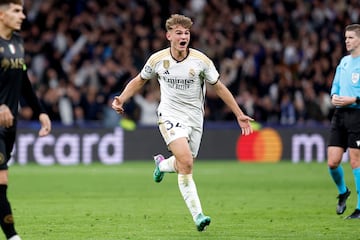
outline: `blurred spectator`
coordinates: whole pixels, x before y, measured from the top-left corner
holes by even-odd
[[[255,108],[255,113],[254,117],[256,118],[258,122],[270,124],[279,124],[280,114],[279,106],[273,102],[273,101],[269,95],[266,95],[261,98],[258,98],[257,101]]]
[[[134,96],[134,99],[137,105],[139,106],[140,110],[140,116],[138,122],[140,125],[145,126],[157,126],[158,121],[157,114],[157,108],[159,104],[160,97],[158,91],[155,91],[149,90],[144,92],[144,94],[138,94]]]
[[[259,1],[175,0],[167,1],[145,0],[36,0],[24,2],[28,17],[24,24],[22,33],[25,39],[26,59],[32,73],[31,78],[38,95],[45,104],[52,120],[68,125],[77,124],[87,121],[98,121],[107,126],[117,126],[120,119],[112,117],[108,107],[108,102],[141,67],[141,63],[154,51],[166,46],[164,39],[164,21],[172,13],[182,13],[194,18],[191,46],[207,52],[221,72],[222,80],[227,85],[239,102],[257,121],[275,124],[323,123],[328,121],[332,107],[329,103],[329,92],[333,74],[338,60],[344,53],[343,43],[344,39],[342,28],[347,24],[360,21],[360,2],[356,0],[338,1],[334,0],[316,1],[284,0]],[[215,121],[234,120],[222,103],[213,93],[209,92],[205,108],[207,119]],[[148,105],[155,109],[151,96],[157,87],[153,84],[154,89],[139,93],[137,103],[131,101],[128,107],[134,112],[128,117],[135,121],[144,123],[142,114],[152,110],[140,106]],[[31,118],[31,113],[24,105],[19,114],[24,118]],[[143,95],[146,102],[140,102]]]
[[[295,108],[292,100],[289,93],[284,93],[281,100],[280,109],[280,123],[284,125],[291,125],[295,124],[296,120]]]
[[[106,104],[103,108],[103,118],[102,122],[104,127],[107,128],[111,128],[119,126],[121,118],[121,115],[117,114],[111,107],[113,99],[116,95],[114,93],[114,95],[110,97],[106,100]]]

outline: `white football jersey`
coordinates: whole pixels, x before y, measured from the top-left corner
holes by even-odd
[[[184,60],[179,62],[173,59],[170,52],[170,47],[159,51],[151,55],[147,61],[141,72],[141,79],[150,79],[157,78],[160,85],[161,95],[161,100],[158,109],[158,114],[178,119],[190,126],[202,126],[204,113],[204,103],[206,90],[205,85],[205,81],[211,84],[215,84],[218,80],[219,74],[212,61],[206,55],[199,51],[194,49],[189,49],[189,54]]]

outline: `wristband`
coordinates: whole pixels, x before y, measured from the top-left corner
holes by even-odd
[[[357,95],[355,103],[358,104],[360,104],[360,97],[358,96]]]

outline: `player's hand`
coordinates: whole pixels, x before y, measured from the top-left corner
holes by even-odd
[[[237,117],[237,119],[238,123],[241,128],[241,134],[244,135],[248,135],[252,133],[253,133],[253,129],[250,123],[252,121],[254,121],[254,119],[246,115],[241,115],[243,116]]]
[[[331,101],[334,106],[346,106],[354,103],[354,97],[343,96],[339,96],[335,94],[332,97]]]
[[[39,120],[41,125],[41,129],[39,131],[39,135],[40,137],[45,136],[49,134],[51,130],[51,123],[50,119],[48,115],[44,113],[43,113],[39,115]]]
[[[0,126],[7,128],[13,126],[14,122],[14,117],[12,113],[6,104],[1,104],[0,107]]]
[[[119,114],[123,114],[124,112],[123,104],[124,104],[120,97],[119,96],[115,96],[117,97],[114,97],[112,104],[112,108]]]

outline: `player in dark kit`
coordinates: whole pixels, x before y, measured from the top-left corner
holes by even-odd
[[[12,150],[15,142],[18,107],[20,97],[23,97],[28,104],[32,108],[34,116],[38,117],[41,124],[41,128],[39,132],[39,136],[45,136],[49,134],[51,130],[51,122],[48,116],[43,110],[32,88],[32,86],[28,77],[24,60],[24,51],[22,38],[14,31],[20,30],[22,22],[25,18],[23,11],[23,4],[22,0],[0,0],[0,225],[7,239],[16,240],[21,239],[15,230],[11,207],[7,197],[8,175],[8,167],[7,163],[10,159]]]

